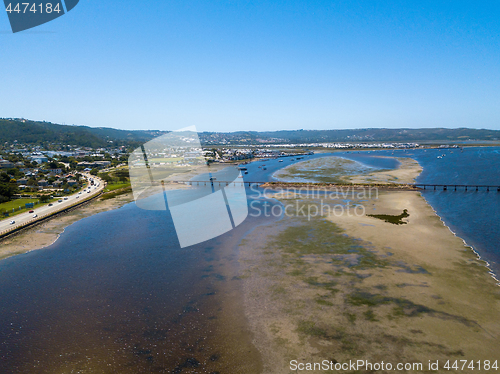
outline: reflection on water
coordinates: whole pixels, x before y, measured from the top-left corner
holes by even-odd
[[[168,212],[139,210],[133,203],[118,210],[99,214],[71,225],[57,242],[51,247],[8,259],[0,262],[0,342],[0,373],[9,373],[256,373],[260,371],[259,357],[246,328],[239,289],[235,248],[242,235],[263,220],[249,217],[241,226],[222,236],[196,246],[180,249]]]

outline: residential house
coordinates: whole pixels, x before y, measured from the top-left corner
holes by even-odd
[[[9,169],[14,167],[14,164],[11,162],[7,160],[2,160],[4,159],[0,160],[0,169]]]

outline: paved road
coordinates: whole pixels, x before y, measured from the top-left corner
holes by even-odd
[[[100,193],[106,184],[99,178],[86,174],[82,174],[87,178],[93,178],[95,185],[90,187],[90,191],[88,188],[84,191],[70,195],[61,198],[62,202],[55,201],[52,206],[46,205],[34,208],[34,213],[23,213],[10,217],[5,218],[0,221],[0,233],[2,233],[6,230],[21,226],[34,219],[34,214],[36,214],[38,219],[50,213],[53,213],[68,207],[84,199]],[[15,224],[9,223],[14,219]]]

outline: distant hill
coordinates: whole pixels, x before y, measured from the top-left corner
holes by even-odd
[[[54,143],[84,147],[91,147],[96,148],[109,146],[111,141],[116,145],[133,145],[142,143],[162,134],[164,132],[152,131],[144,131],[140,130],[136,131],[120,130],[109,128],[95,128],[84,126],[61,125],[48,122],[24,120],[22,119],[0,119],[0,142],[15,142],[33,144]]]
[[[369,128],[365,129],[327,130],[291,130],[256,132],[252,131],[242,131],[225,133],[217,132],[206,132],[200,133],[201,143],[208,146],[213,145],[284,143],[356,142],[427,142],[478,141],[491,141],[500,140],[500,130],[459,128],[455,129],[439,128],[403,129]],[[61,125],[48,122],[26,120],[22,119],[0,119],[0,144],[7,142],[11,143],[15,141],[32,144],[53,143],[97,148],[109,146],[111,143],[116,146],[124,145],[129,146],[137,146],[167,132],[166,131],[152,130],[122,130],[110,128],[97,128],[82,126]]]
[[[218,138],[225,137],[230,144],[245,143],[263,143],[270,142],[303,143],[342,142],[434,142],[467,141],[471,140],[486,141],[491,141],[500,140],[500,130],[475,129],[463,128],[452,129],[442,128],[400,129],[368,128],[366,129],[324,130],[296,130],[292,131],[288,130],[277,131],[255,132],[213,133],[206,132],[201,134],[202,141],[212,142],[216,142]]]

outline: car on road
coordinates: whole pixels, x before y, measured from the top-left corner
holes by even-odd
[[[82,194],[81,190],[78,194]]]
[[[62,203],[64,201],[60,199],[59,201],[58,199],[58,203]]]
[[[29,213],[34,213],[34,210],[30,210]]]
[[[50,207],[54,205],[51,203],[47,205]]]
[[[76,198],[79,198],[79,196],[76,196]]]
[[[68,198],[66,197],[64,197],[64,200],[68,200]]]
[[[34,213],[33,218],[37,218],[38,217],[36,213],[35,215]]]
[[[10,222],[11,225],[15,224],[15,221],[13,220],[11,221]]]

